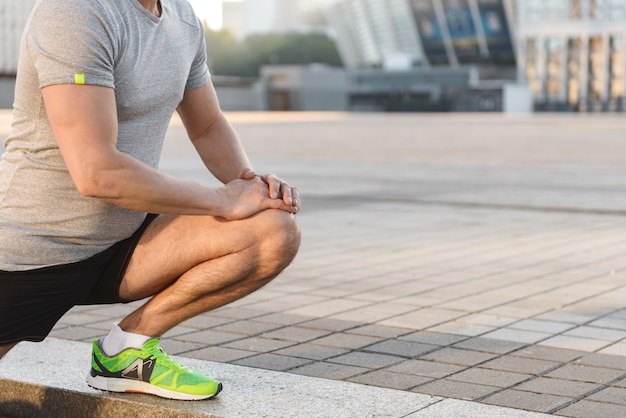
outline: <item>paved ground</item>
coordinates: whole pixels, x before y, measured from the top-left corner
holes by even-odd
[[[299,216],[304,232],[303,246],[294,264],[266,288],[230,306],[192,320],[171,331],[162,342],[166,351],[180,356],[359,383],[571,417],[609,417],[626,415],[626,162],[626,120],[617,116],[546,115],[514,118],[498,115],[259,114],[229,114],[259,171],[275,171],[301,188],[305,208]],[[65,315],[51,336],[85,342],[107,333],[111,321],[119,318],[135,306],[80,307]],[[184,137],[180,124],[173,121],[161,168],[176,175],[211,183]]]

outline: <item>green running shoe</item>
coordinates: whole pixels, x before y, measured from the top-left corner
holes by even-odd
[[[94,388],[107,391],[118,392],[147,393],[170,399],[183,400],[198,400],[210,398],[218,394],[222,389],[222,384],[199,373],[191,371],[173,360],[158,346],[159,338],[152,338],[145,343],[141,350],[130,348],[125,350],[113,357],[106,356],[101,348],[100,341],[94,340],[92,347],[92,367],[87,379],[87,383]]]

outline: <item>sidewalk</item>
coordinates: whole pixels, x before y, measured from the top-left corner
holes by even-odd
[[[610,417],[626,415],[626,187],[626,120],[620,116],[536,115],[528,118],[508,118],[502,115],[354,114],[328,113],[300,114],[257,114],[229,114],[259,172],[276,172],[301,188],[305,207],[299,217],[303,230],[303,245],[295,263],[269,286],[235,304],[188,321],[164,336],[163,349],[192,363],[200,360],[275,372],[287,379],[321,378],[358,384],[350,388],[374,389],[444,399],[467,400],[482,408],[467,416],[499,416],[497,406],[570,417]],[[66,315],[51,334],[53,343],[63,340],[86,342],[106,334],[112,323],[138,305],[78,307]],[[213,185],[185,138],[181,124],[173,121],[164,152],[163,171]],[[300,416],[319,416],[319,411],[303,408]],[[224,402],[235,395],[224,390]]]

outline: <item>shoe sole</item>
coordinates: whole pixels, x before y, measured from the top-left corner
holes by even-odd
[[[217,391],[213,394],[207,395],[196,395],[177,392],[161,388],[146,382],[128,379],[108,378],[101,376],[92,376],[88,373],[87,380],[87,384],[92,387],[99,390],[112,392],[125,393],[136,393],[149,394],[169,399],[178,400],[202,400],[212,398],[221,392],[223,384],[219,383]]]

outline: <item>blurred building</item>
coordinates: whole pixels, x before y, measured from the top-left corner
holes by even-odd
[[[325,10],[327,6],[331,4],[334,0],[299,0],[297,3],[297,9],[298,19],[301,23],[310,27],[326,27],[327,23]]]
[[[349,69],[383,67],[388,61],[399,62],[398,56],[406,56],[404,62],[410,66],[457,66],[467,64],[506,66],[515,66],[514,2],[510,0],[337,0],[327,11],[329,21],[336,32],[340,49],[346,65]]]
[[[261,94],[262,110],[288,111],[292,110],[303,111],[342,111],[347,109],[347,101],[348,81],[346,73],[343,69],[329,67],[318,64],[313,64],[306,66],[266,66],[261,69],[260,79],[256,86],[258,94]]]
[[[626,62],[626,0],[337,0],[327,11],[328,19],[334,30],[343,61],[353,76],[352,102],[359,107],[382,109],[399,109],[474,110],[500,109],[507,87],[516,82],[529,86],[534,108],[540,110],[618,111],[624,110]]]
[[[338,0],[327,8],[327,18],[334,31],[342,59],[351,76],[351,84],[349,105],[351,109],[394,111],[428,110],[439,111],[507,111],[510,95],[520,93],[517,83],[517,69],[515,33],[515,3],[511,0]],[[523,108],[530,108],[528,93],[519,98],[528,104]]]
[[[412,21],[410,4],[408,0],[341,0],[334,3],[327,10],[327,18],[334,32],[339,50],[346,68],[350,70],[381,67],[388,65],[409,68],[419,65],[424,59],[415,23]]]
[[[241,39],[245,38],[247,33],[246,20],[246,12],[245,3],[242,1],[226,1],[222,3],[222,27],[230,31],[236,38]]]
[[[625,60],[626,48],[626,0],[524,0],[518,2],[518,25],[520,52],[519,57],[519,77],[531,87],[535,101],[540,109],[556,110],[607,111],[624,110],[624,104],[626,64]]]
[[[314,30],[321,31],[326,31],[328,27],[324,8],[334,0],[243,0],[241,1],[229,1],[223,2],[223,27],[231,31],[240,39],[252,34],[277,32],[281,33],[294,31],[299,32],[306,32]]]

